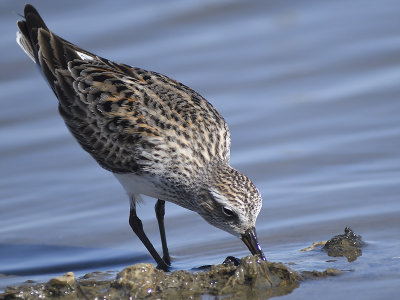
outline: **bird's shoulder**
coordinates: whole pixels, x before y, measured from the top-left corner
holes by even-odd
[[[59,88],[60,110],[69,128],[84,148],[89,151],[102,166],[108,169],[120,170],[107,161],[120,161],[129,157],[139,167],[147,162],[165,158],[174,159],[174,153],[186,154],[191,159],[196,158],[196,163],[200,165],[215,158],[223,160],[229,160],[230,137],[228,127],[224,119],[212,105],[198,93],[181,83],[162,74],[118,63],[99,57],[88,59],[82,54],[82,59],[76,59],[68,63],[68,71],[72,78],[72,82],[66,83],[64,73],[59,71]],[[100,151],[99,147],[109,149],[111,143],[113,151]],[[62,97],[68,94],[76,94],[76,97]],[[72,88],[74,93],[67,92]]]

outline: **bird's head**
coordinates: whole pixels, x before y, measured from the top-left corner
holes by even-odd
[[[199,214],[209,223],[242,239],[253,255],[259,255],[264,261],[265,258],[256,236],[255,225],[257,217],[261,209],[262,203],[262,199],[259,192],[250,179],[238,171],[228,165],[218,164],[212,168],[207,177],[207,182],[202,190],[199,210]]]

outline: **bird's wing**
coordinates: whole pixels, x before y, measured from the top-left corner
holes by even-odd
[[[179,151],[183,164],[186,157],[200,166],[215,159],[229,161],[230,138],[229,130],[225,121],[212,105],[197,93],[186,86],[164,75],[113,62],[86,51],[63,39],[51,32],[33,6],[25,5],[25,20],[17,22],[20,30],[17,36],[17,41],[24,50],[38,65],[59,100],[59,110],[69,129],[84,149],[90,153],[101,166],[111,171],[120,173],[131,172],[138,173],[149,168],[158,160],[172,164],[178,161],[175,156]]]

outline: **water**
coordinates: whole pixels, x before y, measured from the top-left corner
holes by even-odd
[[[325,298],[392,299],[400,290],[400,100],[400,6],[398,1],[238,1],[117,1],[81,1],[78,8],[68,2],[32,1],[53,31],[83,47],[105,57],[166,74],[190,86],[212,102],[229,123],[232,136],[231,164],[251,177],[262,193],[264,201],[257,225],[259,239],[269,260],[290,263],[295,270],[323,270],[329,267],[345,270],[345,274],[335,278],[306,282],[284,299],[302,299],[324,294]],[[122,188],[111,174],[101,169],[78,145],[69,133],[58,113],[56,100],[35,67],[15,43],[17,12],[22,12],[24,2],[9,0],[0,2],[1,27],[0,88],[2,94],[0,116],[0,271],[0,288],[30,279],[40,281],[70,271],[80,275],[95,270],[117,271],[130,264],[153,261],[128,225],[128,200]],[[222,262],[227,255],[243,256],[249,253],[241,241],[209,225],[193,213],[168,203],[166,210],[167,237],[176,268],[189,269],[206,264]],[[303,248],[342,232],[347,224],[367,242],[362,256],[351,264],[343,257],[331,262],[324,252],[299,252]],[[138,211],[147,233],[157,249],[162,249],[153,209],[155,200],[148,198]]]

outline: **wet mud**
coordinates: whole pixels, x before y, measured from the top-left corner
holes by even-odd
[[[26,283],[17,287],[8,287],[3,294],[0,294],[0,299],[92,299],[96,298],[115,299],[199,299],[204,295],[223,296],[223,299],[263,299],[288,294],[298,287],[302,281],[340,275],[341,271],[334,269],[328,269],[322,272],[316,271],[304,271],[299,273],[280,263],[264,261],[257,256],[248,256],[241,259],[228,257],[222,264],[202,267],[194,271],[177,270],[172,272],[166,272],[156,269],[153,264],[145,263],[135,264],[124,269],[115,276],[108,273],[98,272],[90,273],[78,278],[71,272],[52,279],[46,283]],[[332,254],[348,257],[349,261],[358,253],[353,248],[359,249],[362,244],[361,238],[350,229],[346,227],[345,234],[336,236],[326,242],[323,249]]]
[[[234,299],[246,299],[250,297],[265,298],[286,294],[295,289],[303,278],[299,273],[291,270],[283,264],[264,261],[255,256],[249,256],[242,259],[239,264],[228,259],[223,264],[210,266],[199,272],[192,272],[181,270],[168,273],[157,269],[153,264],[143,263],[130,266],[124,269],[113,279],[107,279],[108,274],[98,273],[88,274],[77,280],[72,272],[53,279],[43,284],[26,284],[15,288],[9,287],[0,298],[5,299],[38,299],[42,298],[53,299],[92,299],[96,298],[119,299],[144,299],[160,299],[182,299],[199,298],[203,295],[225,295]]]
[[[335,257],[346,257],[349,262],[355,261],[358,257],[362,255],[361,247],[365,244],[362,240],[361,236],[354,233],[350,227],[346,227],[343,234],[334,236],[334,237],[327,241],[322,249],[327,252],[328,256]]]

